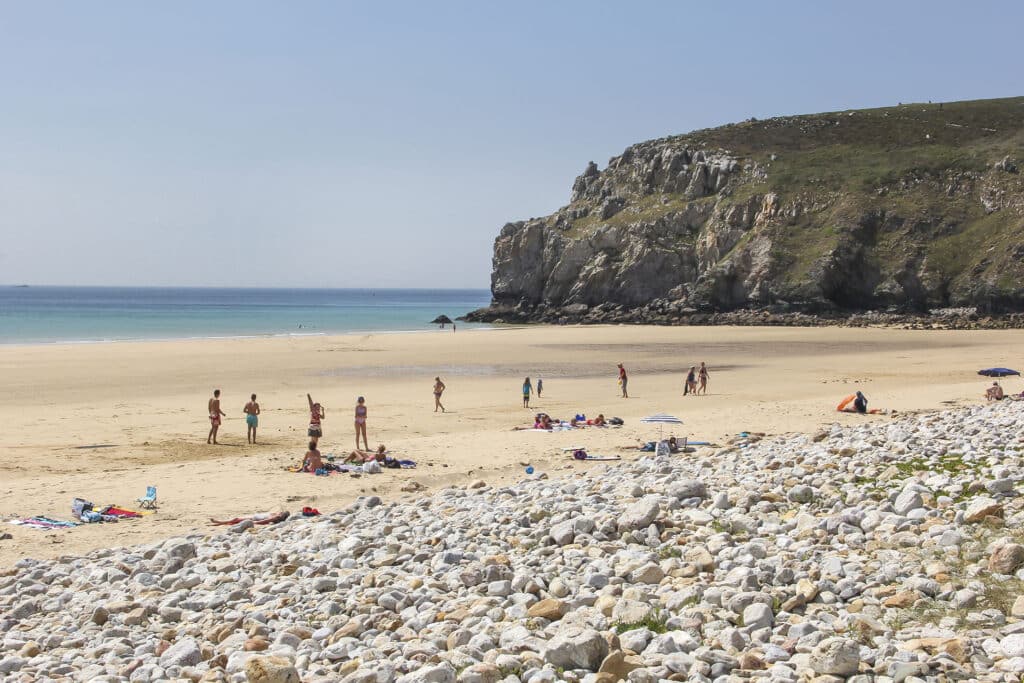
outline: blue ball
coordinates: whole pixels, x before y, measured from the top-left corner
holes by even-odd
[[[525,471],[526,471],[527,474],[532,474],[534,473],[534,469],[532,466],[528,466]]]

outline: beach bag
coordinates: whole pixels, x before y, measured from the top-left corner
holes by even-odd
[[[375,460],[370,461],[366,462],[362,465],[362,469],[364,473],[371,474],[381,473],[381,466],[379,462]]]
[[[573,452],[573,457],[578,460],[586,460],[588,456],[587,452],[583,449],[578,449]]]
[[[72,513],[74,517],[84,520],[83,515],[84,513],[93,509],[93,503],[87,501],[81,498],[73,498],[72,507]]]
[[[616,417],[612,417],[606,421],[610,424],[615,425],[623,425],[624,421],[620,418]]]

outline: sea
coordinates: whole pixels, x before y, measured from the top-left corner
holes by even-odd
[[[490,291],[483,289],[298,289],[0,286],[0,344],[94,343],[124,341],[324,335],[358,333],[378,333],[438,329],[429,323],[442,314],[452,319],[490,303]],[[459,331],[483,326],[466,323],[457,323]]]

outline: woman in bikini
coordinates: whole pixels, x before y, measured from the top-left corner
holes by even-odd
[[[318,441],[322,436],[322,427],[321,422],[325,417],[325,411],[320,403],[314,403],[309,393],[307,395],[310,411],[310,420],[307,434],[314,446],[318,445]]]
[[[362,437],[365,450],[369,450],[366,429],[367,409],[364,397],[360,396],[357,400],[357,404],[355,410],[356,450],[360,449],[360,434]]]
[[[435,413],[440,407],[441,412],[446,412],[444,407],[441,403],[441,397],[443,392],[446,388],[446,385],[441,381],[439,377],[435,377],[435,383],[433,388],[433,392],[435,400]]]
[[[700,368],[698,372],[698,377],[700,385],[698,393],[706,394],[707,388],[708,376],[709,374],[705,364],[705,362],[701,362]]]

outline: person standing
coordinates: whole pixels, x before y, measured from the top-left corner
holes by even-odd
[[[446,385],[441,381],[439,377],[435,377],[435,383],[433,388],[433,392],[435,400],[435,414],[440,407],[441,412],[446,412],[444,407],[441,402],[441,398],[442,394],[446,388]]]
[[[208,402],[208,414],[211,424],[211,428],[208,435],[207,443],[217,445],[217,435],[221,421],[221,417],[227,415],[220,409],[220,390],[216,389],[213,393],[213,397]]]
[[[245,406],[243,410],[246,416],[247,432],[247,442],[251,444],[256,444],[256,430],[259,422],[258,417],[260,413],[260,407],[256,399],[257,397],[255,393],[251,395],[251,400]]]
[[[697,386],[696,377],[696,366],[691,366],[685,380],[684,395],[691,394],[695,395]]]
[[[618,381],[621,388],[621,398],[628,398],[628,387],[627,389],[628,379],[627,373],[622,363],[618,363]]]
[[[322,404],[313,402],[310,394],[306,394],[310,411],[310,420],[307,434],[314,446],[318,445],[318,440],[323,436],[321,422],[325,417],[325,411]]]
[[[522,386],[523,405],[525,408],[529,408],[529,402],[531,393],[533,393],[533,389],[530,378],[526,377]]]
[[[369,450],[366,431],[367,409],[364,397],[360,396],[357,400],[357,404],[355,408],[356,449],[360,449],[360,435],[362,436],[363,442],[366,450]]]
[[[536,388],[536,394],[539,399],[542,395],[543,386],[543,382],[542,378],[538,378]]]
[[[700,368],[698,372],[699,386],[699,393],[706,395],[708,379],[709,374],[705,362],[701,362]]]

